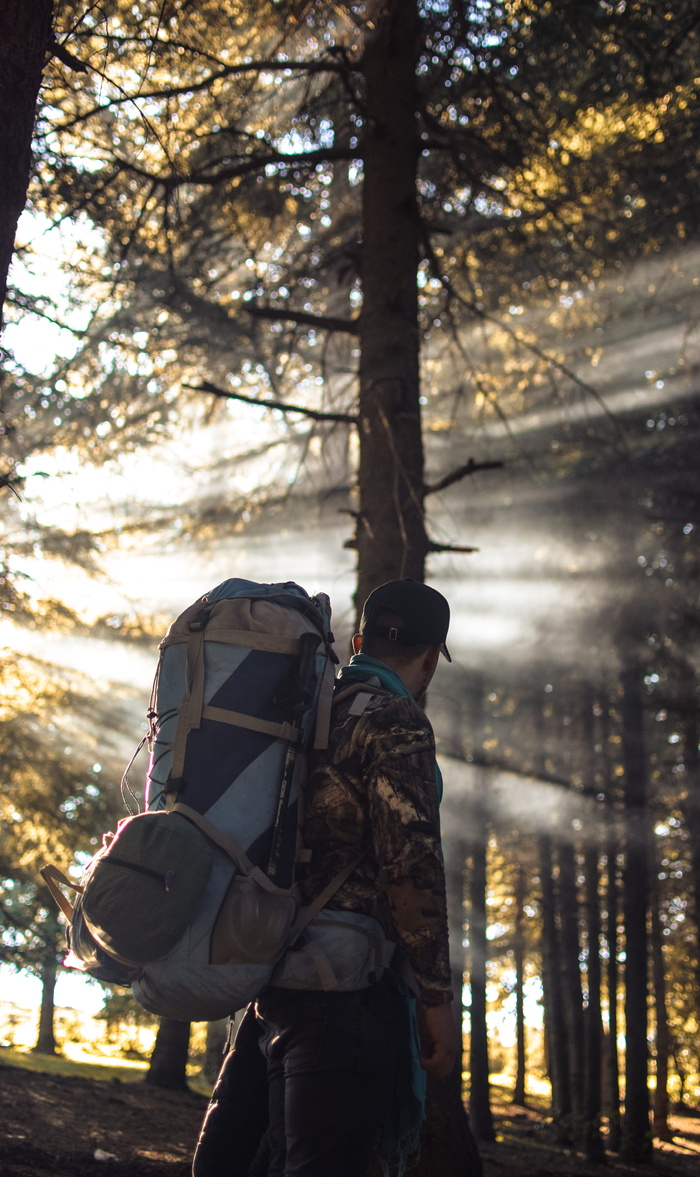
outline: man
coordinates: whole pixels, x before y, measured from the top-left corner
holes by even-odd
[[[362,857],[326,907],[373,917],[401,949],[411,968],[420,999],[420,1064],[426,1073],[445,1078],[457,1057],[457,1038],[452,1012],[444,873],[440,844],[434,737],[429,721],[418,704],[433,677],[441,652],[447,657],[448,603],[436,590],[406,578],[380,586],[366,601],[350,665],[341,671],[329,747],[312,768],[305,790],[304,843],[312,851],[311,868],[302,883],[303,898],[310,903],[353,857]],[[407,999],[390,973],[375,984],[353,992],[269,988],[255,1003],[268,1070],[270,1124],[267,1133],[268,1177],[363,1177],[387,1120],[411,1029]],[[343,698],[346,684],[367,683],[360,705],[356,691]]]
[[[403,1159],[416,1146],[426,1074],[446,1078],[456,1062],[458,1046],[452,1011],[444,873],[440,845],[438,804],[441,788],[432,729],[419,701],[432,679],[441,653],[449,660],[446,644],[450,607],[438,591],[408,578],[381,585],[366,601],[350,664],[340,672],[328,751],[319,753],[304,790],[304,845],[313,853],[301,889],[308,904],[350,863],[357,863],[325,908],[375,919],[390,941],[395,941],[420,1003],[420,1014],[405,982],[393,968],[354,991],[268,987],[245,1017],[234,1052],[226,1059],[195,1158],[195,1177],[222,1177],[235,1173],[276,1177],[364,1177],[376,1146],[385,1159]],[[267,1065],[269,1125],[254,1163],[251,1158],[259,1117],[260,1054],[255,1055],[257,1039]]]

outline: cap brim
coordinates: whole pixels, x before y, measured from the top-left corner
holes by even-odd
[[[441,652],[448,662],[452,663],[452,659],[445,643],[443,643],[441,647]]]

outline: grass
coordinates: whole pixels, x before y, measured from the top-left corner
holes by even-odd
[[[59,1075],[75,1076],[104,1081],[116,1079],[123,1082],[134,1082],[143,1081],[144,1068],[131,1065],[122,1065],[105,1062],[74,1061],[62,1055],[47,1055],[11,1048],[3,1048],[0,1052],[0,1065],[9,1065],[35,1072]]]
[[[52,1056],[14,1048],[1,1048],[0,1053],[0,1066],[8,1065],[39,1073],[80,1077],[100,1081],[117,1081],[127,1083],[143,1082],[146,1065],[121,1062],[76,1060],[60,1054]],[[202,1075],[200,1069],[188,1069],[188,1085],[192,1091],[208,1097],[211,1093],[212,1085]]]

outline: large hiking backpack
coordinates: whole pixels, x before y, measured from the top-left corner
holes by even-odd
[[[309,947],[291,954],[298,965],[280,969],[290,987],[357,988],[382,969],[391,952],[373,919],[320,910],[360,861],[354,858],[309,908],[299,911],[295,889],[295,864],[305,858],[299,835],[300,791],[309,750],[327,746],[334,678],[329,600],[322,594],[312,598],[295,583],[264,585],[234,578],[223,583],[179,615],[162,642],[149,713],[150,758],[145,795],[146,812],[125,819],[89,865],[79,885],[51,866],[41,871],[69,921],[70,962],[101,979],[130,984],[137,1001],[154,1014],[188,1020],[213,1020],[248,1004],[270,981],[277,963],[300,936]],[[58,884],[77,890],[78,900],[72,908]],[[321,945],[334,945],[332,966]]]

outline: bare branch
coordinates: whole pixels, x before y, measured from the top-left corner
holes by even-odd
[[[336,318],[288,308],[282,308],[266,306],[256,303],[249,302],[242,307],[244,311],[252,315],[273,321],[285,321],[315,327],[319,329],[355,335],[359,335],[359,320]]]
[[[296,413],[318,421],[346,422],[355,425],[359,419],[358,414],[324,412],[275,400],[263,400],[240,393],[222,389],[208,382],[204,382],[197,386],[184,383],[182,387],[198,392],[204,392],[223,399],[230,399],[239,401],[268,409],[274,409],[285,413]]]
[[[174,171],[170,175],[164,174],[160,175],[139,166],[129,159],[114,153],[114,158],[121,168],[161,186],[168,191],[184,184],[216,184],[222,181],[237,178],[258,171],[262,172],[267,167],[276,165],[281,167],[351,160],[360,158],[361,153],[359,148],[353,148],[348,144],[338,146],[321,148],[305,151],[286,153],[271,150],[264,154],[253,154],[246,156],[231,166],[213,170],[192,171],[188,175]]]
[[[314,164],[357,159],[361,157],[360,147],[352,147],[348,143],[302,151],[287,153],[271,150],[265,155],[252,155],[230,167],[212,171],[192,172],[186,179],[188,183],[217,183],[223,180],[235,178],[271,166],[277,165],[283,167],[298,164]],[[184,181],[178,176],[178,182]]]
[[[0,474],[0,489],[7,487],[17,498],[21,503],[22,497],[17,490],[16,486],[23,485],[24,480],[13,473]]]
[[[426,485],[424,489],[424,495],[436,493],[477,472],[485,470],[503,468],[504,463],[499,461],[475,462],[472,457],[465,464],[457,468],[435,483]]]
[[[89,73],[88,66],[55,40],[54,38],[49,44],[49,54],[59,60],[73,71],[81,73]]]
[[[429,542],[427,551],[437,553],[458,553],[469,554],[480,551],[479,548],[472,546],[464,546]]]
[[[219,70],[211,73],[200,82],[160,88],[135,94],[124,94],[105,103],[94,106],[89,110],[59,125],[55,129],[60,131],[72,128],[79,123],[114,107],[131,101],[164,98],[172,98],[209,89],[214,83],[236,75],[264,70],[273,71],[277,69],[292,72],[323,73],[347,73],[348,63],[337,58],[333,61],[290,62],[277,60],[263,60],[224,66]],[[75,69],[80,67],[84,73],[88,69],[55,43],[51,48],[54,55]]]

